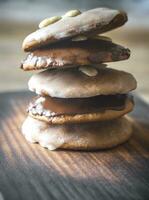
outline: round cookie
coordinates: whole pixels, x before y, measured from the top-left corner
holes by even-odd
[[[115,120],[103,122],[96,122],[80,124],[74,124],[54,125],[50,125],[44,122],[34,119],[28,116],[23,124],[22,128],[22,132],[28,141],[34,143],[38,142],[42,146],[47,148],[50,150],[54,150],[59,148],[61,149],[84,150],[89,150],[106,149],[111,148],[120,144],[128,140],[132,133],[132,125],[125,117]]]
[[[127,21],[127,17],[126,13],[120,11],[107,8],[94,8],[96,9],[89,10],[84,12],[77,16],[73,17],[64,17],[60,20],[55,23],[52,24],[38,30],[33,33],[32,33],[26,37],[24,41],[22,46],[25,51],[31,51],[40,47],[43,46],[66,39],[76,37],[74,36],[82,35],[86,35],[86,36],[98,34],[108,31],[121,26]]]
[[[105,40],[100,38],[101,39],[89,39],[87,40],[74,42],[70,40],[62,41],[43,48],[38,49],[28,54],[26,58],[22,61],[21,68],[24,70],[37,70],[51,68],[58,68],[60,69],[66,67],[74,67],[82,65],[96,65],[104,62],[108,62],[124,60],[129,58],[130,54],[130,50],[119,45],[115,44],[110,41]]]
[[[107,96],[99,96],[87,98],[75,99],[65,99],[46,97],[39,97],[34,99],[30,104],[28,110],[30,116],[36,119],[44,121],[50,124],[54,124],[75,123],[80,123],[96,121],[102,121],[114,119],[118,118],[122,116],[131,111],[132,111],[134,105],[132,97],[125,95],[115,95],[111,96],[109,95]]]
[[[39,73],[32,76],[28,83],[29,89],[41,95],[47,95],[52,97],[65,98],[82,98],[100,95],[101,95],[124,94],[129,92],[130,91],[135,89],[137,84],[135,78],[129,73],[122,71],[109,68],[103,68],[99,70],[98,71],[97,75],[93,76],[89,76],[85,74],[81,71],[80,70],[71,68],[72,69],[67,69],[59,70],[55,69],[51,70],[47,70]]]

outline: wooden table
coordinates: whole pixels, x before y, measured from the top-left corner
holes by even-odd
[[[136,96],[136,107],[134,111],[131,115],[134,120],[134,133],[132,138],[125,144],[111,150],[90,152],[58,151],[51,152],[41,147],[37,144],[31,144],[26,141],[22,135],[20,129],[22,123],[26,115],[25,108],[31,96],[31,94],[27,92],[18,92],[14,93],[4,93],[0,95],[0,200],[4,199],[7,200],[36,200],[40,199],[45,200],[49,199],[56,200],[97,200],[95,199],[106,200],[114,199],[123,200],[129,199],[140,200],[149,200],[149,106]]]

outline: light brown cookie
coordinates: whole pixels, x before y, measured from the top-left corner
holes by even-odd
[[[80,70],[71,68],[72,69],[67,69],[59,70],[55,69],[51,70],[47,70],[39,73],[32,76],[28,83],[29,87],[30,90],[35,92],[40,95],[47,95],[52,97],[67,98],[81,98],[94,96],[101,95],[124,94],[136,88],[136,81],[134,77],[129,73],[122,71],[109,68],[103,68],[97,71],[98,73],[94,76],[89,76],[85,74],[81,71]]]
[[[47,123],[34,119],[28,116],[22,127],[22,132],[28,141],[34,143],[38,142],[42,146],[47,148],[50,150],[54,150],[59,148],[61,149],[84,150],[89,150],[106,149],[111,148],[120,144],[128,140],[132,133],[132,125],[125,117],[115,120],[103,122],[97,122],[78,124],[51,125]]]
[[[131,111],[132,111],[134,105],[133,100],[131,96],[123,95],[116,95],[112,96],[109,95],[105,96],[100,96],[87,98],[75,99],[68,99],[45,97],[39,97],[34,99],[30,104],[28,110],[30,116],[36,119],[44,121],[50,124],[54,124],[75,123],[80,123],[96,121],[102,121],[114,119],[118,118],[122,116]]]
[[[75,36],[80,35],[88,35],[86,36],[103,33],[123,25],[127,20],[127,16],[126,13],[117,10],[113,10],[108,8],[97,8],[90,10],[86,11],[79,15],[74,17],[64,17],[60,20],[52,24],[38,30],[31,34],[26,37],[23,43],[23,49],[26,51],[30,51],[46,45],[49,44],[62,40],[75,37]]]
[[[75,42],[68,40],[59,42],[43,48],[41,48],[30,53],[27,56],[22,62],[21,67],[24,70],[34,70],[50,68],[60,68],[60,69],[64,67],[75,67],[79,65],[93,65],[102,63],[107,62],[118,61],[128,59],[130,55],[130,50],[121,46],[106,40],[98,39],[89,39],[87,40]]]

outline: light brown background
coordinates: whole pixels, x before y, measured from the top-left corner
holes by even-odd
[[[149,6],[147,2],[142,0],[142,3],[137,4],[130,4],[131,1],[119,1],[119,4],[114,1],[104,1],[104,3],[100,3],[103,1],[82,1],[82,4],[77,1],[74,2],[65,0],[61,1],[43,1],[41,2],[36,0],[30,3],[24,0],[20,2],[16,0],[14,1],[9,1],[5,3],[0,3],[0,92],[27,89],[27,82],[32,73],[30,72],[24,72],[19,69],[20,63],[23,58],[24,58],[25,54],[20,47],[25,36],[36,29],[39,21],[46,17],[56,15],[60,15],[69,9],[73,8],[77,8],[86,9],[95,7],[100,6],[109,2],[108,6],[120,8],[127,10],[129,18],[129,22],[123,27],[113,31],[105,34],[106,35],[111,37],[113,41],[130,48],[131,52],[131,58],[126,61],[111,63],[108,65],[118,69],[127,71],[133,73],[138,81],[138,86],[137,91],[143,98],[149,102],[149,65],[148,67],[149,59],[149,24],[148,20],[149,14],[148,10]]]

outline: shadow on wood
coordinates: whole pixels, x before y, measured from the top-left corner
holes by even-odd
[[[134,123],[134,132],[133,136],[128,142],[113,149],[102,151],[87,152],[71,151],[60,151],[51,152],[41,147],[37,144],[31,144],[26,141],[20,132],[20,128],[26,114],[25,111],[25,107],[32,96],[31,93],[25,92],[17,92],[15,93],[6,93],[0,94],[0,177],[0,191],[4,197],[4,199],[18,200],[49,199],[68,200],[66,199],[81,200],[102,199],[106,200],[115,199],[133,199],[141,200],[149,198],[149,175],[148,171],[149,163],[149,154],[148,150],[149,144],[149,106],[136,96],[136,109],[131,113]]]

